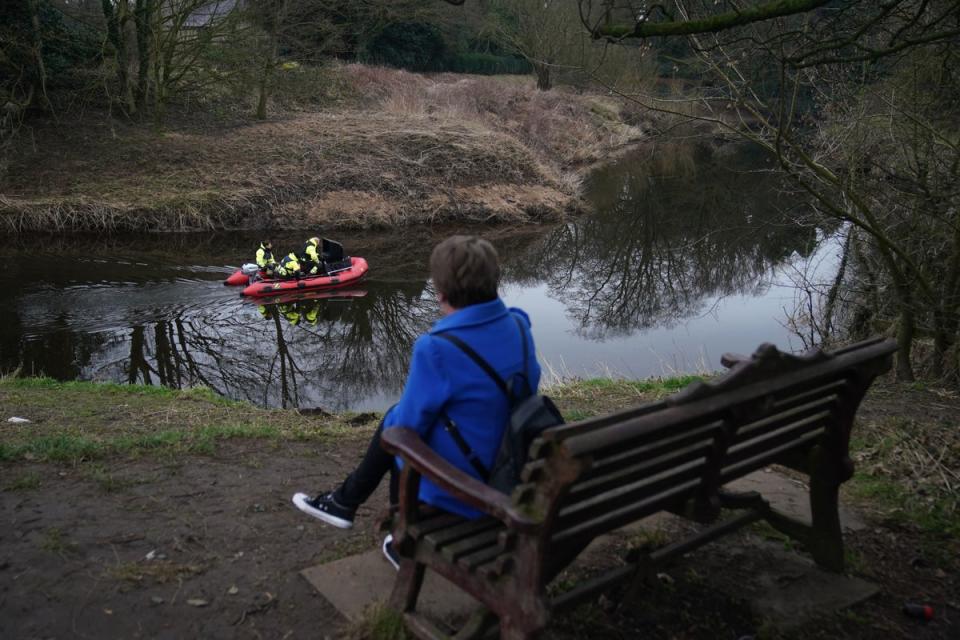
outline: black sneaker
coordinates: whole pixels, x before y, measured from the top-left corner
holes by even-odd
[[[396,570],[399,570],[400,557],[393,546],[393,539],[392,534],[388,534],[385,538],[382,547],[383,554],[386,558]]]
[[[319,495],[315,498],[310,498],[306,493],[298,493],[293,496],[292,500],[296,507],[305,513],[334,526],[343,529],[348,529],[352,528],[356,510],[342,506],[336,502],[332,492]]]

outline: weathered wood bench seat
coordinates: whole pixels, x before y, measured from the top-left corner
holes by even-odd
[[[403,559],[389,605],[404,612],[408,626],[421,638],[445,636],[414,609],[426,567],[432,569],[482,602],[498,618],[502,639],[530,638],[545,626],[554,612],[761,518],[802,543],[821,567],[842,572],[844,556],[838,509],[838,488],[854,473],[847,446],[856,409],[874,378],[889,368],[895,341],[876,339],[827,353],[792,356],[763,344],[751,358],[724,356],[729,373],[711,382],[695,383],[668,399],[550,429],[532,445],[521,483],[510,497],[494,490],[441,460],[411,429],[395,428],[383,432],[384,448],[406,461],[400,484],[400,505],[392,527],[396,547]],[[594,538],[659,511],[669,511],[709,525],[690,538],[679,540],[551,598],[546,587]],[[723,485],[770,464],[781,464],[809,475],[812,523],[797,521],[772,509],[760,494],[731,494]],[[472,521],[424,508],[417,499],[420,476],[425,476],[489,516]],[[741,510],[721,520],[721,509]]]

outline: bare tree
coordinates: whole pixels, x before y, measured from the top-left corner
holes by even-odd
[[[494,12],[497,17],[494,28],[498,38],[526,59],[532,66],[537,79],[537,89],[548,90],[552,88],[551,71],[559,65],[569,62],[569,55],[583,39],[584,34],[577,17],[576,9],[571,3],[564,0],[500,0],[494,4]]]

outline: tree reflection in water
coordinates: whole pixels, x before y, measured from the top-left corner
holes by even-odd
[[[759,294],[768,284],[771,270],[796,252],[805,256],[814,248],[815,228],[796,223],[775,176],[765,170],[760,160],[733,148],[723,160],[708,157],[716,152],[689,144],[677,143],[659,146],[593,175],[587,195],[597,213],[555,228],[508,267],[509,277],[521,281],[545,279],[551,296],[563,301],[581,336],[595,340],[628,334],[652,327],[666,327],[704,311],[705,300],[736,294]]]
[[[261,405],[287,407],[321,406],[331,409],[343,409],[362,397],[397,395],[404,381],[414,339],[427,329],[437,314],[435,301],[424,295],[424,284],[395,287],[375,287],[376,295],[353,291],[318,298],[258,305],[242,302],[243,310],[256,309],[257,314],[239,313],[223,317],[217,323],[180,318],[155,322],[152,327],[134,326],[129,338],[129,355],[126,359],[127,381],[181,387],[203,384],[226,396],[242,398]],[[108,369],[120,362],[97,367],[96,377],[115,377]]]

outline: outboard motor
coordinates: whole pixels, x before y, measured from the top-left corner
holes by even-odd
[[[258,265],[253,263],[246,263],[241,266],[241,273],[248,277],[249,284],[251,284],[260,280],[260,269]]]

